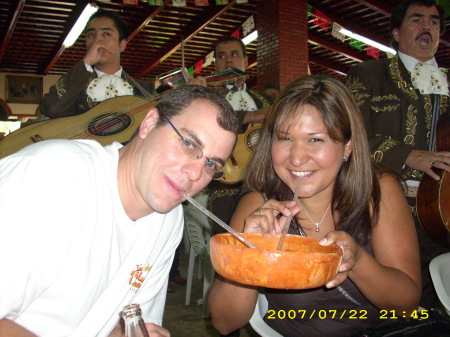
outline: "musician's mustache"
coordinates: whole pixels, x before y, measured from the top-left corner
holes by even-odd
[[[420,35],[416,37],[415,41],[417,41],[423,36],[428,35],[430,39],[430,41],[433,41],[433,38],[430,32],[424,32],[420,34],[418,34]]]

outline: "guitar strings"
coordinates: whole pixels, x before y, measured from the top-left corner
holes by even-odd
[[[152,107],[157,104],[156,98],[160,98],[161,94],[154,99],[149,102],[142,102],[134,103],[128,106],[119,109],[114,112],[110,112],[108,116],[105,117],[105,120],[110,120],[103,123],[101,123],[101,127],[97,129],[98,133],[96,134],[87,132],[86,128],[84,126],[84,131],[74,136],[69,138],[76,139],[85,139],[91,136],[96,136],[97,134],[106,130],[114,124],[113,120],[119,116],[125,114],[131,117],[136,115]],[[108,115],[108,112],[103,113]]]

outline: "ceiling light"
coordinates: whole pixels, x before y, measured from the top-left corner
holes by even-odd
[[[85,8],[67,36],[63,43],[64,47],[67,48],[73,45],[76,41],[81,33],[84,29],[91,15],[96,12],[99,8],[96,4],[94,4],[88,3]]]
[[[354,33],[344,28],[342,28],[339,32],[347,36],[360,41],[368,45],[378,48],[378,49],[390,54],[395,55],[396,51],[392,48],[386,46],[374,41],[360,35]]]
[[[243,38],[242,41],[245,45],[247,45],[252,42],[258,38],[258,34],[256,30],[255,31]]]

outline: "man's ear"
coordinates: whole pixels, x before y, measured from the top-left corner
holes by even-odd
[[[139,134],[140,139],[145,139],[151,131],[155,128],[157,123],[159,119],[159,113],[157,109],[155,108],[150,109],[142,121],[140,125]]]
[[[396,28],[392,30],[392,36],[396,42],[399,42],[399,30],[400,29]]]
[[[120,49],[121,53],[125,50],[127,45],[127,41],[126,39],[122,39],[119,44]]]
[[[247,55],[244,59],[244,63],[245,67],[244,66],[244,71],[247,69],[248,65],[248,57]]]

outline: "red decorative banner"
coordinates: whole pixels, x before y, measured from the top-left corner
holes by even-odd
[[[208,6],[209,4],[208,0],[195,0],[195,5],[198,6]]]
[[[138,0],[123,0],[123,4],[129,4],[136,5],[138,4]]]
[[[378,48],[368,45],[367,46],[367,55],[368,55],[376,59],[379,59],[379,56],[380,52]]]
[[[202,69],[202,66],[204,61],[203,59],[199,61],[195,64],[195,69],[194,73],[197,75],[201,73]]]
[[[240,38],[240,29],[239,27],[236,31],[231,34],[232,37]]]
[[[315,12],[314,19],[314,23],[326,31],[328,31],[330,27],[331,21],[326,15],[321,12],[317,10]]]

